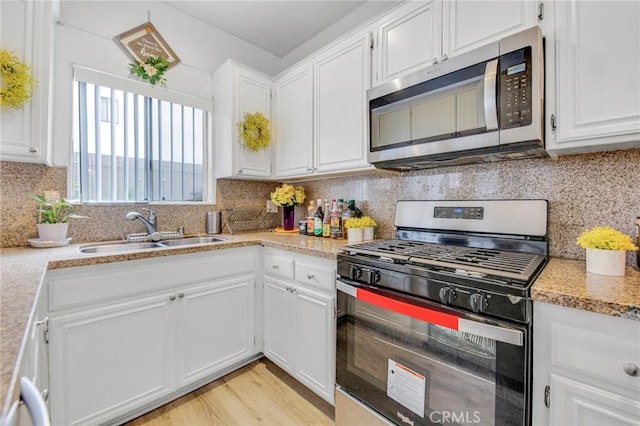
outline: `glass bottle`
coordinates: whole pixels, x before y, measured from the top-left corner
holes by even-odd
[[[322,232],[322,236],[326,238],[330,238],[330,227],[331,223],[330,208],[330,204],[328,200],[325,200],[324,207],[324,214]]]
[[[318,237],[322,237],[323,221],[323,200],[318,198],[317,203],[317,207],[316,211],[314,215],[314,227],[313,225],[314,232],[314,236]]]

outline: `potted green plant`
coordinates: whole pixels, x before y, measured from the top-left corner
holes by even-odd
[[[68,227],[68,220],[74,218],[87,218],[85,216],[74,214],[69,212],[73,206],[61,197],[58,191],[45,191],[44,195],[37,194],[33,196],[37,203],[38,221],[36,226],[38,231],[38,236],[41,241],[56,242],[63,242],[66,238]]]
[[[369,216],[363,216],[359,218],[349,218],[344,225],[348,230],[347,234],[349,243],[353,243],[373,240],[374,232],[374,228],[378,224]]]
[[[584,231],[577,239],[577,244],[586,249],[586,268],[587,272],[603,275],[618,276],[625,276],[625,269],[626,251],[635,250],[639,249],[633,243],[631,237],[610,227],[595,227],[589,230]]]

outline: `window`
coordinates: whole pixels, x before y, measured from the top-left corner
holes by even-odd
[[[202,109],[106,86],[75,80],[74,85],[74,136],[72,166],[72,198],[86,202],[198,202],[206,200],[205,161],[208,113]]]

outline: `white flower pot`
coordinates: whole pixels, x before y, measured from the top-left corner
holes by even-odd
[[[614,276],[625,276],[625,271],[626,251],[622,250],[609,250],[586,248],[586,268],[587,272],[603,275]]]
[[[348,242],[349,244],[353,243],[362,242],[363,240],[363,228],[349,228],[348,231]]]
[[[58,223],[54,224],[38,224],[36,225],[38,232],[39,239],[42,241],[62,241],[66,239],[68,228],[68,223]]]
[[[374,239],[374,228],[372,227],[366,227],[364,228],[363,229],[363,241],[370,241]]]

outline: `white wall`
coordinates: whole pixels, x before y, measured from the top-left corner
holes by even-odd
[[[72,65],[76,64],[128,78],[130,59],[117,44],[114,37],[147,21],[147,12],[150,12],[151,21],[158,31],[181,59],[181,63],[167,72],[167,88],[206,99],[212,100],[212,73],[226,60],[230,58],[270,75],[276,75],[282,68],[282,60],[276,56],[202,22],[159,1],[62,1],[60,7],[60,18],[55,33],[55,48],[53,118],[53,163],[57,165],[69,165],[71,155]]]

